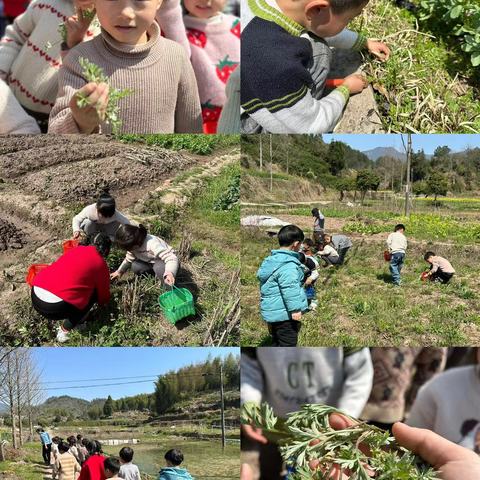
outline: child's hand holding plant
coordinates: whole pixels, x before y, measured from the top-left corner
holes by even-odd
[[[95,11],[90,0],[76,0],[75,3],[76,14],[68,17],[64,24],[65,34],[65,42],[70,49],[82,42],[95,15]]]
[[[117,279],[120,279],[123,275],[123,273],[117,270],[117,271],[114,272],[110,274],[110,280],[113,281]]]
[[[349,90],[351,94],[361,93],[368,85],[368,81],[367,81],[366,77],[360,74],[353,74],[346,77],[343,83]]]
[[[107,83],[100,83],[90,82],[77,91],[70,101],[69,106],[81,133],[89,134],[95,131],[104,119],[108,103],[109,87]]]
[[[384,62],[388,60],[390,56],[390,50],[388,46],[384,43],[376,40],[368,39],[367,42],[367,48],[370,53],[379,59]]]

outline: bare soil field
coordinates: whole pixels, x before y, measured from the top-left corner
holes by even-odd
[[[201,271],[197,264],[208,264],[217,279],[223,279],[223,285],[230,285],[235,269],[226,267],[207,250],[196,251],[199,232],[183,223],[183,210],[175,210],[180,203],[185,210],[194,196],[190,190],[198,191],[238,160],[238,150],[232,147],[201,156],[183,151],[179,152],[142,144],[128,144],[103,136],[6,136],[0,137],[0,280],[0,338],[3,344],[48,344],[54,342],[56,325],[41,318],[30,308],[29,289],[24,279],[30,264],[54,262],[62,254],[62,242],[71,236],[71,218],[84,206],[93,202],[106,187],[116,199],[118,209],[134,220],[150,226],[167,225],[172,236],[167,239],[175,248],[183,248],[183,267],[179,278],[192,285],[182,285],[191,289],[199,304],[197,317],[177,326],[171,325],[163,319],[156,301],[160,287],[151,282],[147,284],[130,276],[112,288],[113,305],[106,311],[94,312],[95,321],[87,323],[86,332],[72,334],[72,344],[201,344],[215,341],[205,333],[217,328],[223,344],[230,342],[235,331],[233,327],[221,337],[223,311],[216,312],[210,304],[202,305],[202,283],[206,283],[209,269]],[[110,268],[115,268],[124,255],[115,249],[109,259]],[[238,253],[237,238],[226,232],[225,239]],[[177,176],[185,177],[185,190],[174,184]],[[127,319],[131,321],[130,330],[126,325]],[[124,304],[129,298],[134,305]],[[216,301],[224,300],[219,294]],[[152,232],[162,236],[162,231]]]

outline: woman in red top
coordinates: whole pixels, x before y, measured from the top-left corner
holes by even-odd
[[[81,243],[86,243],[68,251],[60,257],[57,261],[38,273],[33,282],[31,293],[32,303],[35,310],[47,318],[53,320],[65,319],[63,325],[57,328],[57,341],[64,342],[68,339],[68,334],[76,325],[85,321],[92,306],[97,302],[102,305],[108,304],[110,297],[110,281],[108,265],[105,260],[110,251],[111,241],[107,234],[99,233],[92,238]]]
[[[83,463],[80,475],[77,480],[106,480],[104,469],[104,462],[107,457],[104,456],[102,450],[100,442],[93,440],[89,440],[86,446],[89,455],[86,461]]]

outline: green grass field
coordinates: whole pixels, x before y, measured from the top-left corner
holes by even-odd
[[[321,269],[316,288],[319,305],[316,312],[309,312],[303,317],[299,345],[306,346],[362,345],[368,346],[415,345],[471,345],[480,343],[480,317],[479,310],[480,290],[478,279],[480,251],[479,208],[467,217],[461,209],[440,208],[435,215],[428,213],[416,213],[409,221],[393,212],[383,211],[377,202],[375,206],[365,207],[355,213],[344,208],[324,209],[327,231],[336,232],[346,231],[354,243],[344,266],[334,269]],[[259,314],[259,290],[256,273],[261,262],[277,244],[275,237],[271,238],[259,229],[242,228],[242,328],[241,337],[242,345],[268,345],[270,341],[267,329]],[[383,259],[386,237],[398,220],[406,223],[409,246],[402,276],[403,284],[401,288],[391,286],[388,265]],[[450,260],[457,272],[449,286],[420,282],[420,274],[428,267],[422,255],[427,250],[432,250]],[[307,236],[311,235],[310,206],[298,208],[256,208],[255,213],[269,213],[303,228]],[[254,207],[242,210],[242,214],[252,214]]]

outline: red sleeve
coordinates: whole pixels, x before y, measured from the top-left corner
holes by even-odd
[[[77,480],[90,480],[90,475],[89,466],[88,464],[84,464],[80,472],[80,474]]]
[[[99,265],[98,273],[96,276],[97,281],[96,284],[96,289],[98,301],[99,304],[102,305],[108,304],[110,300],[110,276],[107,264],[102,258],[101,260],[101,265]]]

